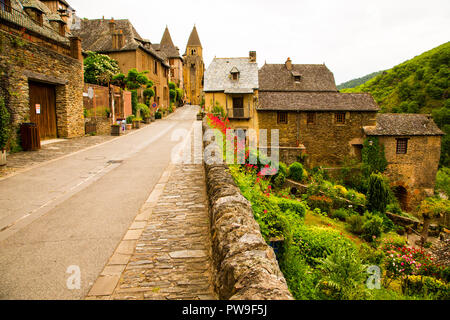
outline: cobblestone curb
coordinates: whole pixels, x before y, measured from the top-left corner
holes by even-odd
[[[225,300],[292,300],[293,298],[287,286],[286,281],[280,269],[273,250],[266,243],[261,234],[259,225],[255,220],[250,202],[244,198],[239,189],[234,182],[227,165],[223,164],[217,165],[209,165],[205,164],[206,179],[209,202],[212,239],[212,253],[213,261],[216,271],[214,282],[219,298]],[[210,128],[203,121],[203,132]],[[212,142],[205,142],[205,148]]]
[[[151,214],[169,179],[171,172],[173,169],[173,165],[170,165],[164,172],[137,216],[101,273],[90,290],[86,298],[87,300],[100,299],[111,299],[111,296],[118,284],[122,273],[125,269],[135,251],[138,240],[144,231]]]

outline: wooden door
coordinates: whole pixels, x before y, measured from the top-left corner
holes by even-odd
[[[30,122],[36,123],[39,129],[41,140],[52,139],[57,138],[56,104],[55,87],[51,85],[41,83],[31,82],[29,84],[30,117]]]

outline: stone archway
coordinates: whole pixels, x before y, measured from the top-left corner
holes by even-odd
[[[398,200],[403,211],[408,211],[409,205],[409,198],[407,189],[403,186],[399,185],[401,186],[396,186],[392,188],[393,191],[395,196]]]

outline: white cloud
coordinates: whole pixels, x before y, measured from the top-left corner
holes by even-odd
[[[450,28],[450,0],[378,0],[374,1],[348,0],[213,0],[189,0],[153,1],[131,0],[124,1],[114,0],[71,0],[69,4],[76,9],[79,16],[89,18],[128,18],[142,36],[158,44],[167,24],[175,44],[184,52],[187,40],[194,24],[196,24],[204,50],[204,61],[208,66],[214,56],[246,56],[250,50],[257,50],[259,64],[267,63],[283,63],[288,56],[296,63],[325,63],[335,75],[337,84],[376,71],[389,68],[447,41]]]

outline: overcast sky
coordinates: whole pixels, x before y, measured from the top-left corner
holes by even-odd
[[[196,24],[203,47],[205,63],[207,67],[214,57],[238,57],[247,56],[250,50],[257,51],[257,58],[260,66],[266,63],[284,63],[288,57],[298,64],[325,63],[335,75],[337,84],[377,71],[390,68],[423,52],[449,41],[450,23],[450,0],[284,0],[174,0],[166,1],[122,0],[68,0],[81,18],[102,18],[129,19],[143,38],[148,38],[153,43],[159,43],[167,24],[173,40],[183,54],[192,27]]]

